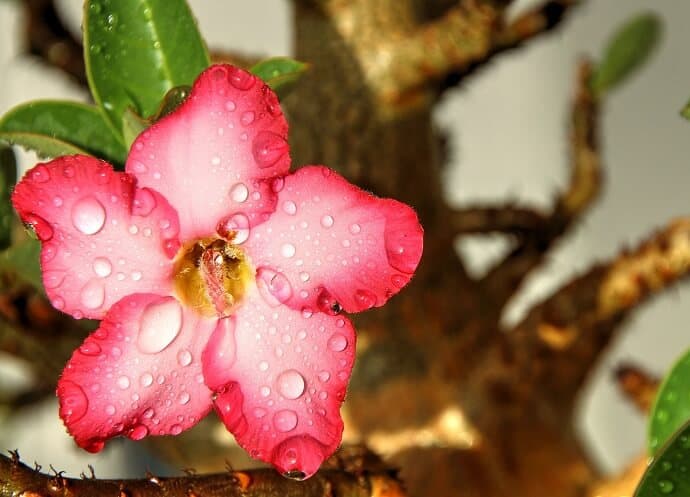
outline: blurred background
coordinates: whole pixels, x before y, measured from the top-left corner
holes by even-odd
[[[600,200],[572,235],[561,241],[550,260],[512,304],[505,320],[514,322],[529,306],[597,261],[614,256],[623,246],[631,246],[672,217],[690,213],[689,185],[690,123],[679,117],[679,110],[690,97],[690,63],[688,57],[690,2],[588,0],[557,31],[499,57],[447,94],[436,115],[437,126],[450,137],[451,163],[445,180],[446,194],[456,205],[502,198],[548,207],[556,190],[567,182],[567,111],[572,92],[576,62],[583,54],[600,54],[612,30],[636,12],[651,10],[662,18],[665,30],[658,52],[638,74],[608,98],[603,114],[602,132],[605,185]],[[595,372],[581,403],[578,427],[604,471],[615,471],[643,449],[646,422],[619,394],[613,383],[612,368],[622,360],[632,360],[660,376],[690,341],[690,288],[682,286],[657,298],[628,322],[625,333],[611,348]],[[117,440],[97,456],[79,450],[63,429],[54,400],[11,420],[0,410],[0,450],[18,449],[25,461],[56,465],[69,474],[80,474],[91,463],[99,477],[141,476],[144,469],[160,470],[155,461],[147,459],[143,447],[127,440]],[[262,55],[287,55],[291,54],[290,1],[256,0],[252,2],[229,2],[221,0],[188,0],[209,46]],[[64,98],[85,101],[89,95],[60,72],[46,67],[39,61],[20,54],[22,21],[19,0],[0,0],[0,114],[29,99]],[[465,239],[457,247],[474,273],[481,274],[508,248],[507,241],[496,235]],[[0,388],[19,387],[28,379],[19,365],[7,356],[0,356]],[[80,32],[81,1],[59,0],[60,13],[76,35]],[[539,1],[517,0],[512,10],[516,13]],[[21,154],[22,168],[30,167],[36,160],[32,154]]]

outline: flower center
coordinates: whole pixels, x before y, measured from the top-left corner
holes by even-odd
[[[174,267],[174,288],[179,299],[185,304],[195,309],[204,316],[226,316],[230,314],[234,306],[239,303],[244,294],[248,284],[252,279],[252,270],[243,251],[225,239],[216,237],[208,237],[191,242],[183,246],[178,253]]]

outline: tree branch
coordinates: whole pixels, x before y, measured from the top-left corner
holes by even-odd
[[[616,383],[619,389],[628,400],[635,405],[641,414],[647,414],[650,410],[655,398],[660,383],[659,379],[636,365],[625,363],[618,367],[615,372]]]
[[[544,214],[534,209],[509,205],[501,206],[474,206],[450,211],[448,219],[450,230],[458,234],[489,233],[495,232],[519,235],[527,235],[542,230],[547,219]]]
[[[13,453],[11,458],[0,455],[0,497],[39,497],[47,495],[54,497],[205,497],[259,497],[280,496],[319,497],[341,495],[356,497],[403,497],[404,492],[400,483],[390,472],[362,472],[357,473],[333,469],[323,469],[310,479],[300,482],[287,479],[271,469],[256,469],[244,471],[230,471],[220,474],[164,478],[152,477],[136,480],[101,480],[93,478],[76,479],[63,477],[60,473],[50,476],[30,468],[19,461],[18,453]]]

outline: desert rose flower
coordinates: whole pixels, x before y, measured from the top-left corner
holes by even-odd
[[[410,280],[422,254],[422,231],[415,212],[403,203],[370,195],[323,166],[306,166],[291,174],[286,122],[274,93],[252,74],[228,65],[215,65],[200,74],[188,98],[178,109],[143,132],[132,145],[124,173],[114,171],[109,164],[88,156],[67,156],[33,167],[16,186],[12,202],[25,223],[32,226],[42,243],[41,260],[44,287],[54,307],[73,316],[102,320],[99,328],[75,351],[62,374],[57,389],[62,419],[79,446],[96,453],[111,438],[120,434],[136,440],[152,435],[175,435],[193,426],[213,408],[249,455],[271,463],[282,473],[299,478],[311,476],[340,443],[343,425],[339,412],[354,361],[355,337],[351,323],[341,312],[353,313],[381,305]]]

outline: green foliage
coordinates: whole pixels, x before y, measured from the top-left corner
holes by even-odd
[[[677,496],[682,497],[690,495],[690,424],[685,424],[660,451],[648,467],[638,487],[634,493],[634,497],[660,497]]]
[[[690,351],[688,351],[674,364],[660,388],[650,414],[648,438],[648,448],[650,455],[654,455],[682,425],[690,419]]]
[[[646,13],[637,16],[626,23],[615,33],[609,41],[603,57],[593,74],[591,84],[593,92],[597,95],[602,95],[621,83],[645,62],[649,57],[659,41],[662,30],[661,22],[655,14]]]
[[[40,267],[38,263],[40,252],[40,243],[37,239],[28,238],[14,244],[6,250],[0,253],[0,271],[14,274],[19,278],[25,281],[43,292]]]
[[[122,115],[129,106],[142,116],[152,115],[157,109],[162,98],[167,91],[176,86],[191,84],[201,71],[209,65],[210,61],[205,45],[198,31],[196,23],[185,0],[87,0],[85,4],[84,23],[84,47],[88,81],[95,101],[102,107],[109,121],[118,134],[122,134]]]
[[[250,71],[261,79],[278,94],[279,98],[283,98],[292,90],[299,79],[309,68],[308,64],[286,57],[274,57],[262,61],[253,66]]]
[[[14,145],[18,145],[26,149],[34,151],[42,158],[52,158],[66,155],[81,154],[88,155],[88,152],[70,143],[46,135],[26,132],[6,132],[0,131],[0,142]]]
[[[4,115],[0,121],[0,132],[23,133],[42,136],[48,139],[54,139],[71,144],[95,156],[101,157],[115,164],[123,164],[127,151],[121,138],[115,135],[105,120],[103,115],[97,107],[74,102],[62,101],[33,101],[16,107]],[[48,144],[49,150],[34,149],[43,155],[55,156],[55,144],[47,140],[43,142],[36,142],[37,146]]]
[[[13,217],[12,207],[10,201],[10,197],[11,189],[17,180],[16,161],[14,153],[11,147],[0,144],[0,250],[5,249],[11,242],[12,217]]]

